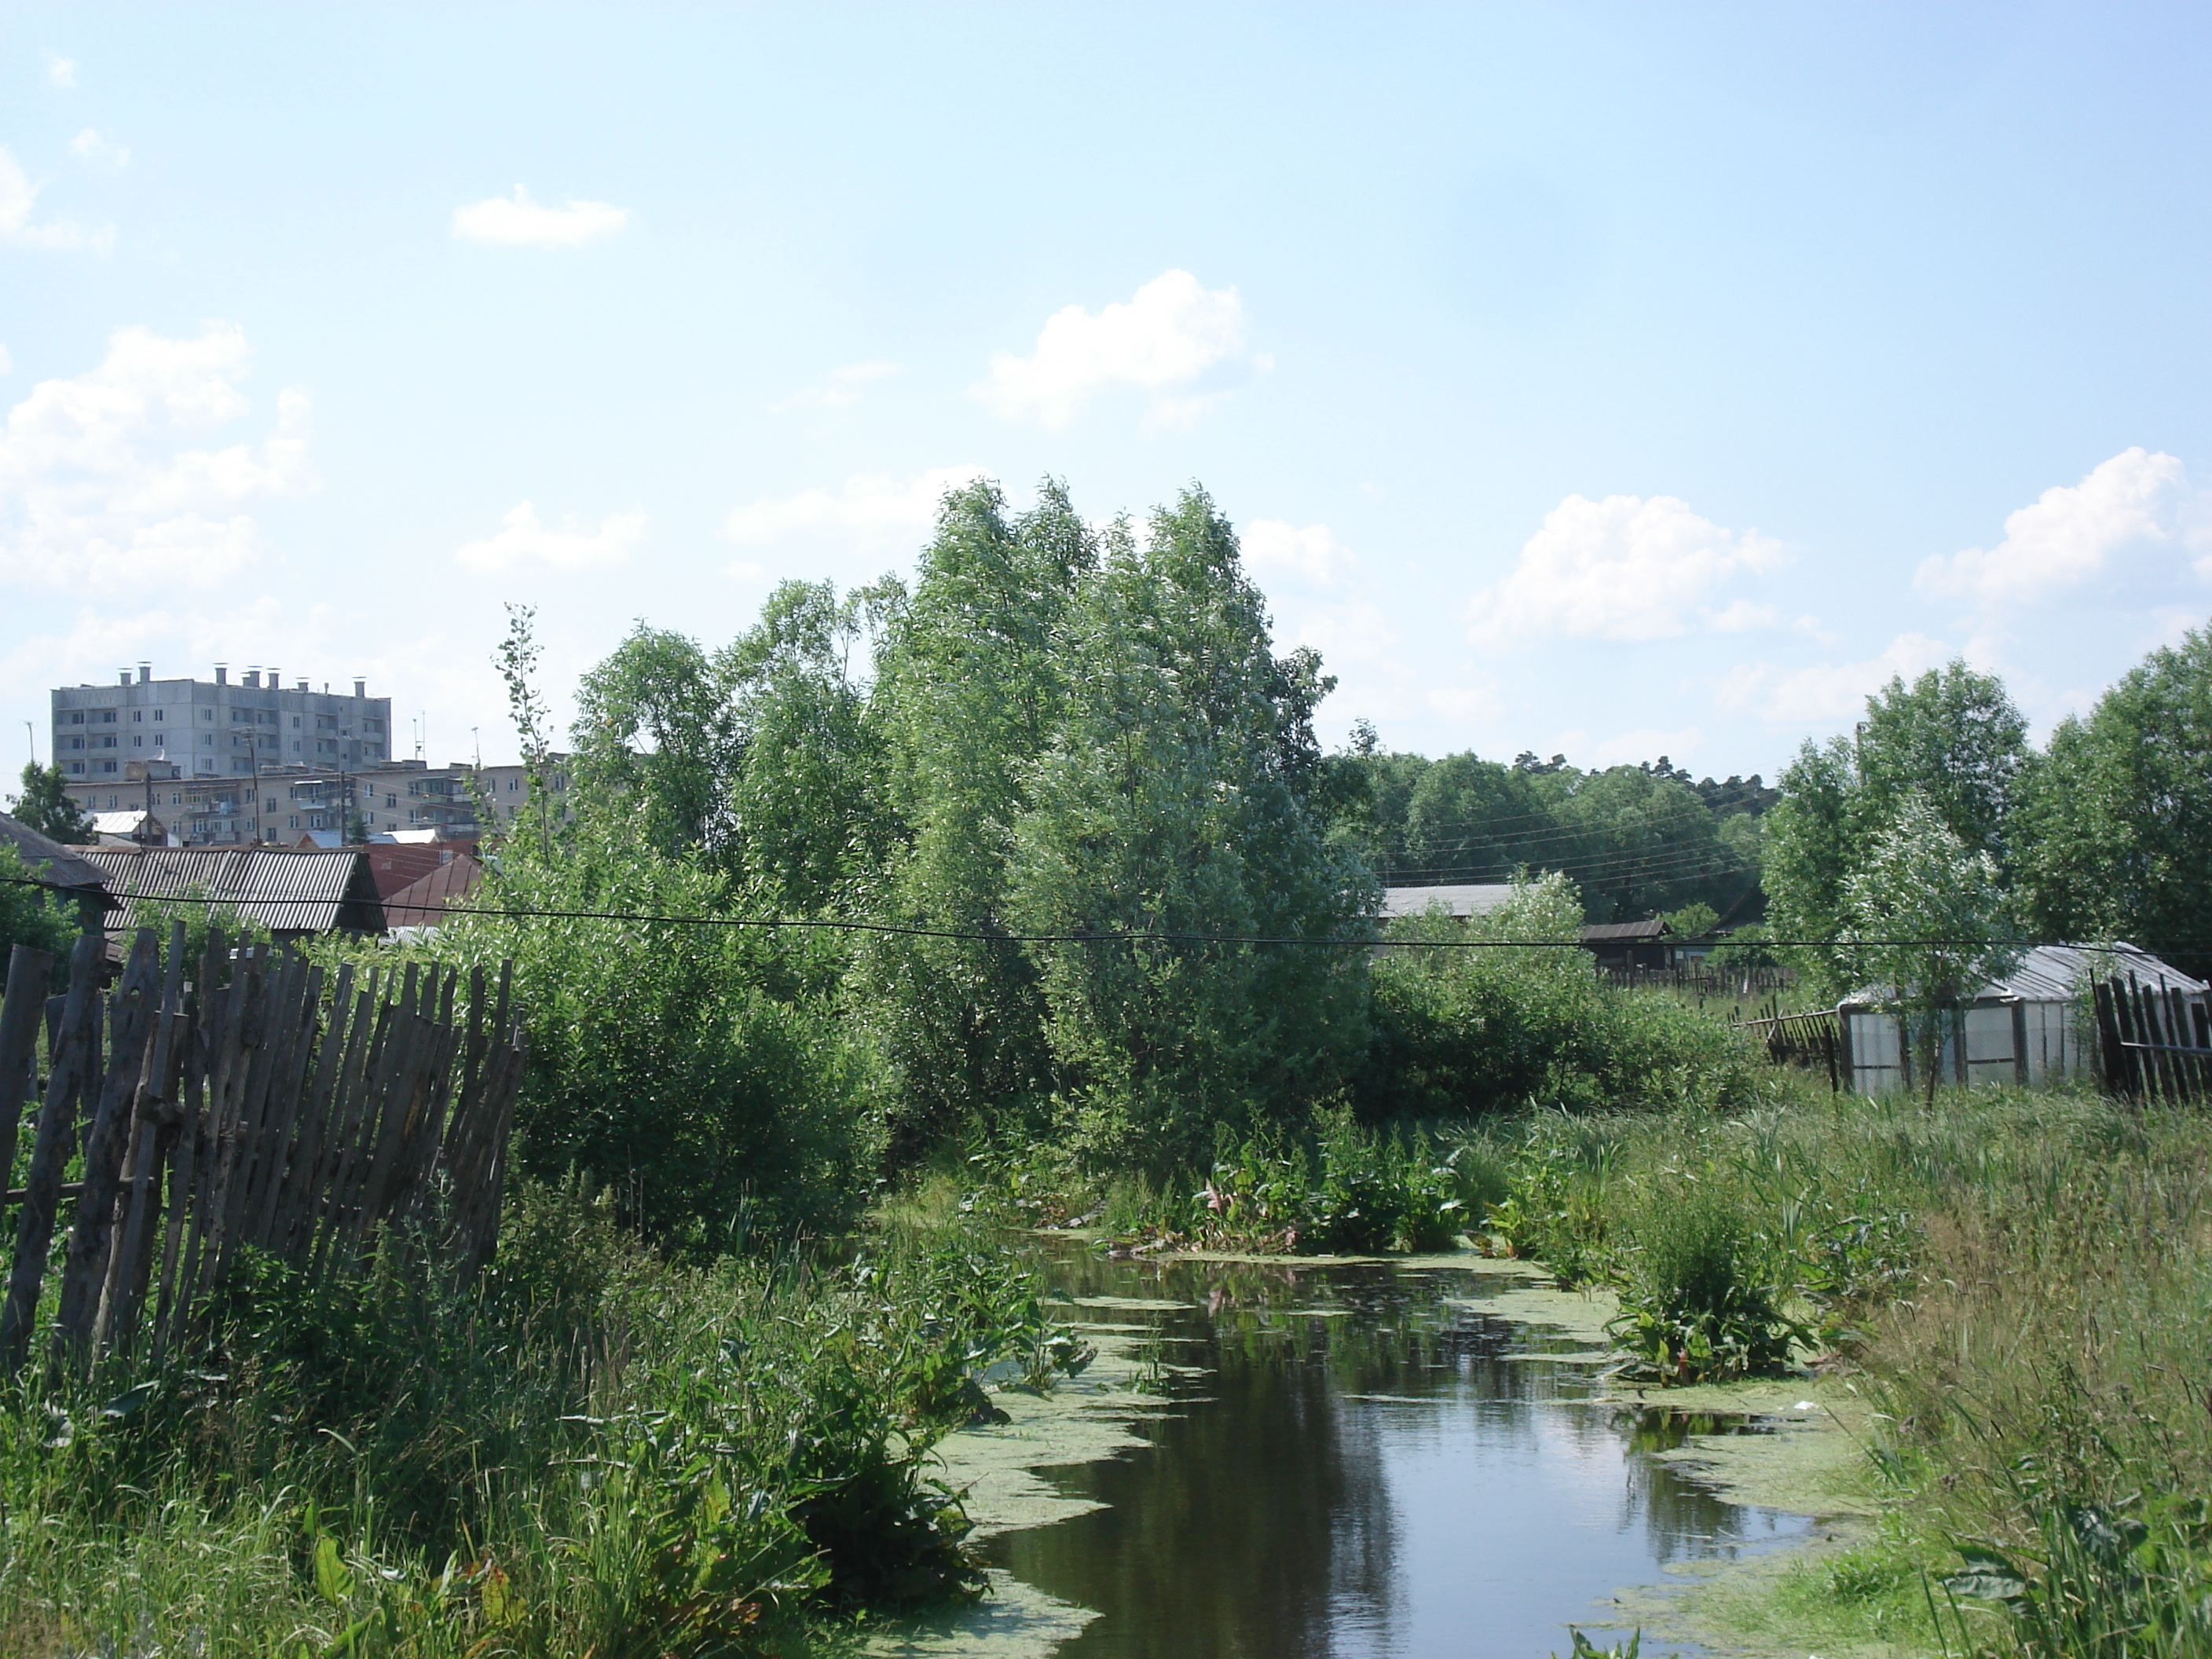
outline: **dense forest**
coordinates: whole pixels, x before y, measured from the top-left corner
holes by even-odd
[[[1365,775],[1370,856],[1385,884],[1503,883],[1521,871],[1561,871],[1575,882],[1593,922],[1625,921],[1705,908],[1676,929],[1692,934],[1756,921],[1760,915],[1759,818],[1779,797],[1759,775],[1696,780],[1662,755],[1656,761],[1585,773],[1559,754],[1544,762],[1528,750],[1504,764],[1464,751],[1438,759],[1382,750],[1370,731],[1362,728],[1344,761]]]

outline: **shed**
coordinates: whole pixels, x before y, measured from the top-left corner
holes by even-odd
[[[1462,921],[1493,910],[1506,902],[1516,890],[1510,884],[1445,884],[1385,887],[1382,916],[1385,921],[1425,915],[1433,908],[1439,908],[1454,919]]]
[[[105,873],[110,892],[123,901],[120,912],[107,918],[111,933],[133,927],[134,899],[201,896],[234,905],[278,939],[337,930],[382,932],[381,908],[366,860],[356,848],[333,852],[303,852],[259,846],[232,848],[145,848],[87,849],[82,858]]]
[[[2010,974],[1984,987],[1975,999],[1948,1011],[1939,1059],[1940,1075],[1962,1085],[1983,1081],[2035,1086],[2067,1079],[2094,1075],[2097,1065],[2094,1036],[2083,1029],[2077,1001],[2093,979],[2125,976],[2160,991],[2179,991],[2186,1001],[2203,1006],[2208,989],[2205,984],[2137,947],[2123,943],[2107,945],[2047,945],[2032,948]],[[1897,1017],[1875,1005],[1887,1000],[1882,988],[1869,987],[1838,1005],[1839,1074],[1848,1091],[1869,1094],[1913,1090],[1927,1081],[1916,1076],[1916,1057],[1901,1037]]]
[[[0,842],[15,848],[34,878],[58,892],[77,899],[82,927],[94,927],[100,915],[113,903],[106,890],[106,873],[79,854],[4,813],[0,813]]]
[[[142,809],[98,812],[92,815],[95,841],[97,845],[167,845],[168,836],[167,827],[151,813]]]
[[[1595,956],[1598,967],[1607,969],[1663,969],[1672,966],[1672,933],[1668,922],[1653,917],[1644,921],[1585,926],[1581,931],[1578,941]]]

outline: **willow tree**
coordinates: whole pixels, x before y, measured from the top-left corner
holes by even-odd
[[[1052,1091],[1052,1064],[1036,970],[1006,921],[1012,826],[1028,808],[1030,764],[1058,738],[1069,684],[1063,647],[1066,616],[1097,556],[1095,539],[1060,485],[1048,482],[1030,511],[1012,514],[998,485],[981,481],[948,494],[909,590],[882,589],[871,712],[884,744],[881,799],[896,831],[868,898],[876,921],[920,931],[872,935],[860,953],[855,1005],[878,1035],[899,1083],[894,1127],[901,1150],[912,1152],[974,1113],[1031,1117]]]
[[[1899,1021],[1901,1039],[1916,1056],[1932,1104],[1947,1022],[1964,1038],[1957,1012],[1990,981],[2011,971],[2021,957],[2021,939],[1993,858],[1986,850],[1971,850],[1945,821],[1937,805],[1914,793],[1903,797],[1891,822],[1873,836],[1863,860],[1846,882],[1839,956],[1874,1003]]]
[[[1118,526],[1068,611],[1063,717],[1023,781],[1027,805],[1013,823],[1009,911],[1032,942],[1060,1097],[1079,1146],[1096,1157],[1165,1169],[1203,1161],[1218,1126],[1297,1115],[1341,1079],[1364,1017],[1364,948],[1340,943],[1358,936],[1373,898],[1365,865],[1328,840],[1326,769],[1311,727],[1314,708],[1331,687],[1311,652],[1274,656],[1263,599],[1243,574],[1231,527],[1197,489],[1153,516],[1143,544]]]

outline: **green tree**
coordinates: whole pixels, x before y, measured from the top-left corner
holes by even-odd
[[[1816,993],[1839,994],[1850,975],[1833,942],[1844,924],[1847,882],[1863,851],[1864,827],[1853,750],[1848,740],[1838,737],[1823,746],[1808,739],[1778,779],[1781,798],[1765,817],[1763,874],[1768,933],[1790,943],[1777,949]]]
[[[574,1173],[614,1189],[629,1218],[659,1242],[704,1252],[726,1248],[750,1228],[766,1239],[849,1226],[878,1164],[881,1117],[876,1062],[838,1015],[836,991],[842,951],[820,935],[740,927],[611,921],[524,911],[603,911],[683,918],[761,915],[768,897],[690,854],[670,858],[653,849],[641,823],[605,806],[586,811],[547,854],[532,836],[510,843],[477,892],[471,915],[448,919],[424,949],[441,959],[489,969],[514,961],[515,1003],[530,1038],[528,1072],[516,1119],[518,1170],[553,1181]]]
[[[1867,715],[1854,738],[1838,738],[1821,746],[1808,740],[1778,781],[1782,798],[1765,817],[1763,870],[1769,930],[1778,939],[1814,941],[1780,951],[1814,988],[1826,994],[1844,991],[1854,971],[1848,956],[1832,942],[1844,925],[1849,884],[1870,855],[1871,842],[1896,821],[1907,799],[1918,799],[1971,852],[1988,852],[2002,880],[2007,875],[2014,816],[2031,759],[2023,719],[2000,680],[1956,661],[1906,684],[1899,676],[1867,701]]]
[[[21,775],[21,791],[9,798],[9,814],[30,828],[56,842],[66,844],[88,843],[94,833],[92,819],[67,795],[64,775],[59,763],[42,768],[34,760],[26,763]]]
[[[2191,630],[2179,645],[2154,651],[2106,691],[2087,718],[2063,720],[2024,780],[2016,858],[2027,909],[2039,932],[2059,939],[2126,938],[2201,975],[2212,972],[2212,630]]]
[[[886,805],[884,747],[865,688],[852,677],[851,658],[869,619],[896,595],[890,590],[866,590],[841,602],[832,585],[788,581],[770,595],[759,623],[719,656],[715,665],[732,689],[733,721],[743,754],[730,799],[743,866],[772,885],[785,908],[809,912],[827,907],[881,867],[897,836]]]
[[[1845,968],[1899,1023],[1901,1036],[1915,1054],[1932,1104],[1945,1024],[1988,982],[2012,970],[2021,956],[2021,937],[1991,854],[1969,848],[1947,823],[1936,804],[1916,793],[1905,795],[1892,822],[1872,836],[1865,856],[1846,881],[1839,955]]]
[[[1904,796],[1917,793],[1932,806],[1947,827],[1970,849],[1990,852],[2002,869],[2006,854],[2008,820],[2028,757],[2026,721],[2000,679],[1955,660],[1942,670],[1927,671],[1909,686],[1898,676],[1867,702],[1867,716],[1857,738],[1856,761],[1867,823],[1887,823],[1895,817]]]
[[[655,850],[669,857],[696,848],[717,861],[734,855],[738,828],[729,795],[741,767],[743,746],[732,709],[728,672],[691,638],[640,623],[613,653],[583,677],[578,693],[578,715],[571,729],[573,781],[585,799],[618,800]]]
[[[35,873],[11,844],[0,842],[0,975],[4,975],[6,952],[18,943],[55,955],[57,971],[64,970],[76,933],[76,901],[35,882]]]
[[[1312,732],[1312,710],[1331,687],[1310,651],[1273,657],[1263,598],[1243,574],[1231,526],[1195,488],[1152,518],[1144,545],[1118,531],[1068,617],[1068,690],[1062,727],[1030,771],[1028,808],[1016,821],[1008,912],[1027,933],[1079,937],[1031,945],[1048,1010],[1047,1033],[1080,1146],[1097,1158],[1168,1170],[1203,1162],[1221,1122],[1246,1132],[1258,1121],[1294,1121],[1345,1077],[1360,1040],[1364,950],[1240,943],[1217,938],[1356,939],[1376,897],[1364,863],[1328,845],[1323,758]]]
[[[1028,808],[1032,765],[1060,732],[1069,675],[1062,648],[1068,611],[1097,556],[1097,539],[1060,484],[1048,481],[1032,510],[1011,515],[998,485],[981,481],[947,494],[909,592],[884,588],[872,708],[884,744],[883,793],[897,839],[876,881],[872,913],[880,921],[974,937],[879,934],[866,939],[858,957],[856,1002],[880,1040],[899,1080],[896,1144],[908,1152],[975,1112],[1024,1115],[1049,1097],[1053,1065],[1036,969],[1006,921],[1012,827]]]

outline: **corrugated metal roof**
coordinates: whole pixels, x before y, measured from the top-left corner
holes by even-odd
[[[73,890],[106,888],[107,878],[105,872],[76,853],[9,816],[0,812],[0,840],[13,847],[34,874],[57,888]]]
[[[463,853],[385,900],[383,908],[386,928],[434,926],[441,922],[447,903],[465,903],[481,878],[483,867],[477,859]]]
[[[2016,999],[2030,1002],[2069,1001],[2086,979],[2133,975],[2137,981],[2160,990],[2176,989],[2185,994],[2202,995],[2208,990],[2207,983],[2186,975],[2138,947],[2124,943],[2093,947],[2068,944],[2045,945],[2032,948],[2010,974],[1984,987],[1976,1000]],[[1868,987],[1855,993],[1846,1001],[1871,1004],[1887,1000],[1887,987]]]
[[[370,843],[362,849],[380,897],[388,900],[404,889],[466,854],[449,844],[441,845]]]
[[[1638,942],[1657,939],[1668,933],[1668,924],[1662,919],[1654,918],[1636,921],[1586,926],[1581,930],[1580,939],[1585,945],[1606,943]]]
[[[1515,889],[1508,884],[1388,887],[1384,890],[1383,917],[1389,918],[1424,915],[1432,905],[1440,906],[1453,917],[1462,919],[1493,910],[1510,898]]]
[[[322,932],[340,927],[380,930],[374,886],[359,851],[306,853],[263,847],[203,848],[134,848],[91,850],[84,860],[106,873],[110,891],[119,896],[184,898],[196,888],[204,896],[228,902],[276,934]],[[122,912],[108,918],[111,929],[132,927],[135,904],[124,896]]]

